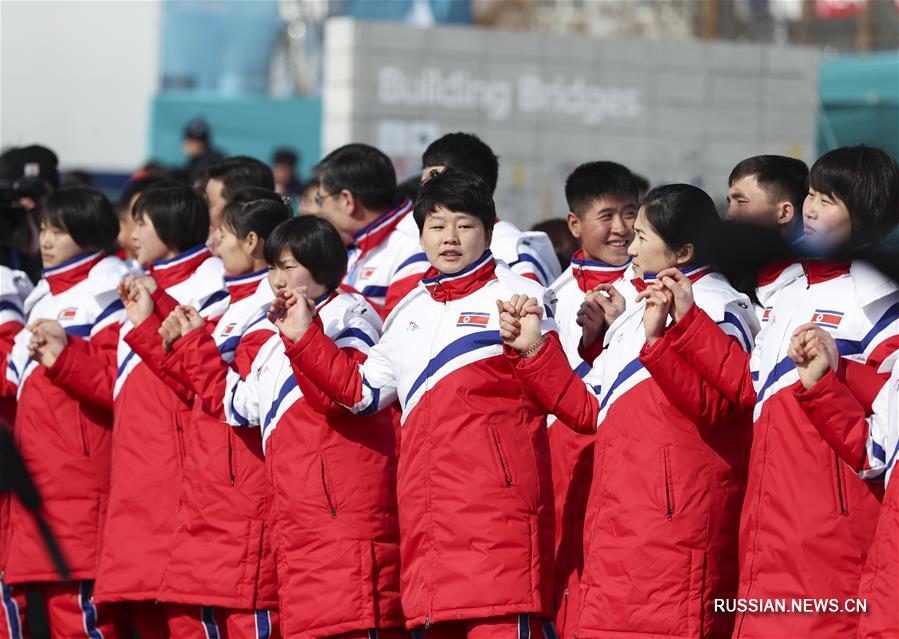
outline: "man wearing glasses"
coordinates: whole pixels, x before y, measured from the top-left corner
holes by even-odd
[[[384,153],[369,145],[356,143],[340,147],[325,157],[317,167],[319,184],[313,200],[320,214],[335,226],[349,251],[348,270],[343,282],[366,296],[384,318],[407,291],[414,287],[421,276],[420,269],[410,269],[410,260],[425,259],[420,246],[417,227],[412,217],[412,202],[407,199],[398,199],[396,177],[391,161]],[[404,272],[408,269],[415,282],[405,282]]]

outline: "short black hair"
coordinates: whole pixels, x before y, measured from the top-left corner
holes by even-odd
[[[250,232],[254,232],[263,240],[267,239],[277,226],[291,217],[291,209],[284,201],[284,197],[273,191],[252,187],[239,190],[225,206],[222,213],[222,224],[232,231],[240,238],[246,238]]]
[[[552,244],[556,255],[563,271],[569,266],[572,255],[579,247],[578,239],[573,236],[565,218],[552,218],[533,225],[530,230],[546,233]]]
[[[119,216],[131,215],[130,204],[135,195],[139,195],[148,189],[155,185],[165,182],[165,179],[157,176],[148,175],[146,176],[132,179],[127,182],[121,191],[117,205]]]
[[[797,214],[797,220],[801,219],[799,215],[802,209],[802,205],[807,192],[808,166],[801,160],[785,156],[773,155],[758,155],[743,160],[734,167],[728,179],[728,185],[732,186],[735,181],[748,176],[754,176],[758,184],[772,202],[785,201],[791,202]]]
[[[695,186],[687,184],[670,184],[657,187],[648,192],[641,206],[647,221],[671,250],[675,251],[687,244],[692,244],[694,248],[694,261],[703,262],[711,252],[710,246],[715,240],[716,233],[722,223],[713,200],[706,192]]]
[[[349,191],[367,208],[373,210],[385,210],[391,208],[396,202],[396,176],[394,168],[389,158],[377,148],[366,144],[354,143],[342,146],[330,153],[317,164],[313,172],[317,174],[321,186],[330,194],[336,194],[345,189]]]
[[[890,232],[899,223],[899,169],[894,159],[880,148],[863,145],[837,148],[825,154],[814,163],[809,174],[808,184],[811,189],[830,197],[837,197],[847,208],[852,225],[850,245],[855,248],[875,242]]]
[[[397,193],[399,197],[405,198],[414,201],[417,196],[421,181],[420,175],[416,175],[408,178],[400,183],[397,188]]]
[[[248,187],[256,187],[271,190],[275,189],[273,173],[270,167],[257,159],[246,156],[233,156],[209,165],[207,181],[215,178],[223,183],[222,194],[225,200],[230,200],[238,190]]]
[[[645,193],[650,190],[651,185],[648,179],[642,175],[634,172],[632,172],[632,175],[637,188],[638,194],[641,192]]]
[[[624,166],[615,162],[607,161],[592,161],[580,165],[567,177],[565,185],[565,195],[570,211],[581,216],[594,200],[603,196],[630,197],[637,203],[639,196],[637,184],[630,170]]]
[[[97,190],[87,187],[71,187],[57,190],[49,196],[42,211],[42,221],[50,226],[65,230],[72,238],[77,245],[86,251],[114,251],[119,230],[119,221],[113,206],[107,197]]]
[[[299,157],[297,152],[292,149],[285,147],[280,147],[274,153],[272,159],[272,164],[285,164],[295,168],[299,162]]]
[[[271,266],[277,266],[285,250],[289,250],[292,256],[311,273],[314,280],[332,292],[338,287],[347,270],[347,255],[346,248],[339,234],[330,222],[321,217],[308,215],[289,219],[276,227],[266,241],[263,249],[265,261]]]
[[[448,133],[431,143],[424,152],[422,159],[422,168],[442,166],[461,170],[481,176],[487,183],[492,195],[495,191],[498,179],[499,160],[490,147],[476,135],[462,132]]]
[[[496,218],[495,206],[492,193],[487,182],[479,176],[465,171],[448,168],[442,172],[434,171],[421,185],[414,205],[413,216],[421,234],[426,218],[440,207],[450,211],[466,213],[481,220],[486,231],[492,231]]]
[[[166,181],[153,186],[142,193],[135,204],[132,214],[135,220],[139,220],[146,216],[152,223],[161,241],[169,248],[181,252],[205,243],[208,237],[210,221],[208,207],[204,197],[187,185]]]

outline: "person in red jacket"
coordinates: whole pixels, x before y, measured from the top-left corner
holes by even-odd
[[[204,636],[204,632],[220,632],[231,638],[278,637],[277,600],[277,578],[266,525],[268,489],[259,432],[222,428],[222,395],[213,406],[194,400],[190,422],[185,427],[184,479],[175,530],[169,543],[169,553],[158,599],[173,604],[168,607],[170,633],[179,637]],[[266,189],[248,188],[237,192],[223,209],[216,244],[226,272],[225,283],[229,293],[228,308],[217,322],[204,321],[204,335],[212,331],[215,359],[186,366],[160,350],[138,353],[168,373],[167,379],[184,380],[197,397],[205,397],[209,391],[200,370],[233,361],[246,329],[263,319],[274,297],[266,277],[268,270],[263,254],[265,243],[272,231],[291,214],[279,195]]]
[[[193,379],[206,408],[224,415],[242,437],[261,436],[272,488],[270,532],[278,563],[282,636],[295,638],[338,637],[343,639],[400,636],[404,625],[399,596],[399,535],[396,508],[396,434],[387,412],[356,418],[332,403],[306,381],[303,371],[290,365],[277,329],[267,321],[253,323],[237,346],[234,371],[225,364],[209,336],[177,309],[163,325],[178,337],[173,350]],[[360,294],[338,291],[348,260],[339,234],[325,219],[305,215],[278,226],[266,242],[264,255],[271,266],[269,281],[276,294],[302,287],[316,302],[318,320],[334,343],[355,360],[362,361],[379,336],[381,323],[377,313]],[[195,310],[187,309],[186,314],[196,318]]]
[[[883,639],[899,636],[899,608],[896,604],[899,596],[899,492],[896,488],[897,483],[890,481],[899,448],[899,358],[893,366],[892,373],[877,395],[869,412],[838,377],[840,365],[839,345],[826,330],[813,323],[801,326],[794,331],[788,353],[798,370],[802,387],[793,389],[797,402],[823,437],[844,462],[868,481],[885,481],[886,491],[873,541],[869,551],[860,584],[858,598],[866,606],[859,617],[858,639]],[[845,366],[858,367],[858,363],[850,362]]]
[[[32,284],[25,273],[0,266],[0,358],[4,358],[13,350],[15,336],[24,328],[25,317],[23,302],[32,289]],[[19,639],[27,634],[24,627],[26,602],[24,592],[6,585],[2,582],[3,568],[2,559],[5,555],[4,547],[9,517],[9,493],[0,493],[0,639]],[[15,397],[0,398],[0,428],[11,428],[15,419]]]
[[[607,308],[614,313],[614,305],[601,291],[616,296],[613,284],[622,279],[632,279],[628,248],[634,236],[633,226],[638,212],[637,186],[629,169],[615,162],[597,161],[581,164],[568,177],[565,184],[565,195],[570,209],[567,218],[568,229],[578,240],[579,248],[571,257],[571,264],[551,286],[557,298],[557,314],[560,341],[572,368],[582,377],[591,370],[592,359],[589,363],[580,356],[583,323],[590,318],[605,317]],[[592,475],[594,435],[578,433],[553,418],[548,419],[548,436],[551,456],[556,518],[556,550],[553,617],[558,635],[563,639],[570,639],[577,620],[577,596],[583,565],[584,518]]]
[[[495,300],[520,289],[542,298],[546,290],[494,260],[489,247],[495,211],[490,189],[481,177],[449,169],[422,184],[414,212],[422,245],[432,266],[426,278],[389,315],[383,336],[361,364],[334,344],[316,319],[316,303],[297,291],[278,299],[272,309],[290,361],[313,386],[354,413],[367,415],[400,401],[403,427],[397,477],[402,603],[407,625],[416,637],[528,638],[541,635],[540,619],[549,614],[552,571],[553,512],[544,414],[518,387],[502,351]],[[542,329],[554,332],[556,323],[547,319]],[[354,430],[366,431],[365,420],[357,420]],[[345,430],[348,437],[357,437],[352,429]],[[364,571],[370,554],[359,568]]]
[[[49,339],[42,353],[50,378],[67,392],[91,404],[113,410],[111,490],[102,538],[95,596],[98,602],[120,602],[144,639],[169,636],[165,606],[155,604],[164,573],[171,537],[175,528],[185,452],[185,427],[189,424],[193,394],[184,386],[165,379],[166,373],[155,366],[155,358],[142,358],[138,353],[162,348],[157,331],[162,319],[153,313],[162,305],[178,302],[196,306],[204,316],[219,317],[227,300],[221,261],[213,257],[205,245],[209,223],[205,200],[188,187],[176,184],[160,184],[144,192],[135,205],[137,259],[148,268],[150,276],[121,283],[120,291],[128,318],[117,331],[118,341],[115,353],[98,352],[82,339]],[[146,287],[153,297],[135,295],[134,287]]]
[[[802,261],[803,271],[780,290],[751,357],[720,336],[709,316],[694,304],[690,281],[676,270],[660,274],[661,284],[673,293],[675,322],[660,341],[732,402],[754,411],[754,436],[744,508],[741,517],[741,569],[738,602],[784,601],[789,609],[768,611],[746,605],[738,614],[734,637],[855,637],[859,610],[841,603],[855,597],[880,510],[882,484],[862,480],[822,433],[797,400],[802,378],[788,353],[794,332],[811,322],[828,331],[840,346],[836,379],[869,414],[899,343],[899,292],[895,283],[863,262],[817,258]],[[809,192],[803,206],[805,246],[820,254],[867,246],[888,234],[899,220],[899,171],[894,160],[880,149],[859,146],[836,149],[822,156],[810,169]],[[813,612],[792,610],[793,599],[838,603]],[[835,419],[847,424],[847,414],[836,403],[828,407]]]
[[[661,186],[647,193],[634,226],[636,236],[629,250],[635,275],[636,300],[605,332],[604,350],[583,382],[571,369],[557,339],[541,337],[538,319],[542,309],[535,300],[516,295],[503,305],[501,332],[520,384],[564,424],[583,433],[596,432],[594,471],[587,512],[585,559],[575,637],[727,637],[732,630],[733,614],[715,610],[714,599],[734,597],[737,583],[737,529],[748,455],[749,412],[735,406],[695,374],[685,374],[678,357],[658,344],[668,318],[672,294],[654,288],[654,273],[676,265],[690,273],[699,303],[718,322],[721,335],[740,349],[749,349],[758,326],[749,299],[732,288],[727,279],[697,261],[719,221],[713,200],[701,190],[687,184]]]
[[[44,514],[71,569],[71,580],[64,580],[58,575],[29,511],[15,498],[9,505],[9,528],[0,565],[4,566],[4,583],[44,592],[52,638],[70,637],[78,633],[100,633],[111,638],[127,634],[110,608],[94,604],[91,597],[98,571],[99,540],[110,492],[111,414],[108,406],[98,405],[70,393],[53,379],[47,362],[39,354],[45,324],[52,321],[63,335],[87,341],[97,350],[111,355],[115,349],[117,331],[124,314],[116,290],[119,282],[129,271],[122,261],[106,253],[114,249],[119,224],[113,206],[101,193],[84,187],[58,191],[49,197],[42,216],[40,238],[44,277],[26,301],[29,328],[17,334],[13,348],[4,359],[5,373],[0,385],[0,394],[18,397],[13,435],[43,499]]]

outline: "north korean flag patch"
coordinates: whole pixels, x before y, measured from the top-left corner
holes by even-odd
[[[814,323],[823,327],[837,329],[845,313],[837,311],[816,309],[811,320]]]
[[[231,323],[224,327],[222,334],[224,336],[230,335],[231,331],[232,332],[236,325],[236,323]]]
[[[365,268],[360,271],[359,279],[368,279],[372,277],[375,271],[375,268]]]
[[[490,314],[488,313],[472,312],[462,312],[457,321],[457,327],[467,327],[471,326],[480,327],[485,327],[488,325]]]
[[[772,307],[765,307],[763,311],[762,320],[764,322],[766,322],[770,320],[771,313],[772,311]]]
[[[72,307],[61,310],[57,318],[58,321],[70,321],[75,319],[77,314],[77,307]]]

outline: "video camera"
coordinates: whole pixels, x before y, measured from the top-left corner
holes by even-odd
[[[20,200],[26,198],[38,201],[46,194],[46,186],[40,178],[22,178],[17,180],[0,179],[0,246],[13,246],[15,232],[24,221],[28,211],[20,205]]]

